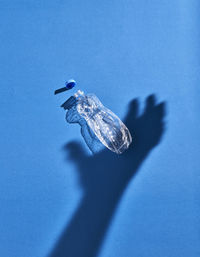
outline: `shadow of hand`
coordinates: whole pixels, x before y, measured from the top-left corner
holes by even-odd
[[[95,257],[101,244],[103,237],[122,194],[131,178],[138,170],[138,169],[151,150],[160,142],[164,129],[165,103],[156,104],[155,96],[152,95],[147,98],[143,114],[138,117],[138,100],[136,99],[130,103],[128,112],[124,121],[131,133],[133,141],[128,150],[122,154],[118,155],[106,149],[99,153],[89,157],[83,150],[80,144],[75,142],[68,143],[64,147],[70,159],[77,164],[84,196],[79,207],[65,231],[58,242],[50,257]]]
[[[150,151],[159,143],[163,134],[164,128],[165,104],[164,102],[156,104],[156,100],[154,95],[152,95],[147,98],[143,114],[138,117],[138,111],[139,105],[137,99],[132,100],[129,105],[129,109],[124,122],[129,129],[133,139],[133,141],[128,150],[121,155],[118,155],[106,149],[99,153],[89,157],[83,150],[80,144],[76,142],[71,142],[65,145],[65,149],[69,155],[68,155],[79,167],[81,182],[83,187],[87,192],[91,187],[93,191],[95,181],[99,181],[97,187],[102,186],[100,182],[106,184],[106,180],[115,179],[111,177],[119,174],[119,180],[126,172],[127,178],[131,176],[135,173],[137,168]]]

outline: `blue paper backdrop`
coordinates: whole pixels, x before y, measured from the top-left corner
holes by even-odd
[[[67,143],[74,140],[80,141],[85,149],[90,154],[85,146],[78,125],[68,125],[64,120],[65,112],[59,107],[74,91],[57,96],[53,95],[54,90],[63,86],[66,79],[73,78],[77,81],[78,87],[87,92],[95,93],[101,101],[121,118],[125,116],[130,101],[137,97],[140,105],[139,111],[142,115],[146,97],[155,93],[158,102],[166,101],[166,128],[161,141],[144,160],[136,175],[129,182],[112,216],[110,225],[105,230],[104,239],[98,251],[100,257],[131,257],[135,256],[148,257],[152,256],[171,257],[200,257],[199,232],[199,154],[200,150],[199,141],[200,122],[199,117],[200,70],[199,25],[199,3],[194,0],[166,0],[162,1],[154,0],[116,1],[40,0],[0,0],[0,76],[1,80],[0,123],[1,142],[0,161],[0,257],[41,257],[48,256],[56,246],[82,201],[85,192],[80,182],[80,177],[75,162],[65,158],[68,152],[62,147]],[[62,256],[73,257],[63,251]],[[78,249],[80,241],[74,242]],[[109,166],[109,160],[104,164]]]

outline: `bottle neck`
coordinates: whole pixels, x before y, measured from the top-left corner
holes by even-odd
[[[74,95],[75,98],[79,98],[85,96],[84,92],[80,90],[78,90]]]

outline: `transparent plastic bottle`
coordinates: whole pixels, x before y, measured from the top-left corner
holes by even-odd
[[[68,110],[66,117],[67,122],[72,123],[79,123],[81,127],[81,133],[84,138],[86,143],[90,149],[93,153],[97,152],[102,148],[100,142],[113,152],[120,154],[124,152],[128,148],[132,141],[131,135],[128,129],[122,121],[110,110],[103,106],[99,99],[93,94],[89,94],[85,95],[82,91],[78,90],[75,94],[66,101],[62,106],[63,107]]]

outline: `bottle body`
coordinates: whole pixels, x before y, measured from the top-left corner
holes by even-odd
[[[112,111],[105,107],[103,105],[99,100],[94,94],[89,94],[85,95],[80,89],[75,95],[76,101],[76,108],[81,117],[84,118],[90,128],[101,142],[104,145],[112,151],[118,154],[122,153],[128,148],[132,141],[131,135],[128,129],[125,125]]]

